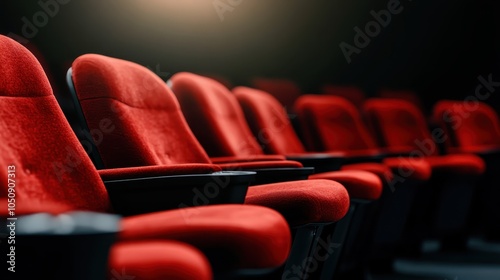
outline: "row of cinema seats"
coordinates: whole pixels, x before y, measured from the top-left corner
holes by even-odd
[[[74,263],[91,268],[99,258],[100,268],[86,270],[96,273],[91,279],[116,278],[116,273],[126,273],[137,279],[208,279],[212,278],[329,279],[364,279],[369,272],[391,273],[394,255],[418,255],[423,240],[431,236],[442,241],[444,250],[465,250],[470,227],[470,213],[481,216],[482,199],[490,198],[494,188],[483,188],[481,199],[475,199],[478,187],[489,173],[491,153],[484,152],[480,147],[498,148],[499,141],[492,136],[491,143],[477,143],[477,155],[464,148],[462,153],[440,155],[434,147],[432,153],[425,153],[413,140],[422,140],[429,150],[431,137],[417,110],[374,100],[367,110],[373,122],[365,125],[357,108],[340,98],[304,95],[295,102],[295,110],[299,117],[305,145],[299,140],[281,104],[266,92],[243,87],[230,90],[212,79],[189,73],[176,73],[167,84],[149,70],[132,62],[98,55],[83,55],[75,60],[68,74],[68,82],[79,120],[70,127],[56,102],[46,78],[35,58],[21,46],[7,38],[0,36],[0,71],[5,79],[1,84],[2,164],[16,166],[18,214],[32,223],[41,217],[39,213],[53,214],[56,220],[75,216],[73,224],[80,222],[77,210],[93,211],[89,215],[108,217],[110,212],[120,215],[112,239],[102,243],[103,234],[84,234],[90,244],[102,246],[100,253],[81,253],[81,234],[54,230],[52,244],[71,244],[60,248],[61,266],[67,265],[67,270],[45,269],[42,274],[57,279],[81,279]],[[19,263],[19,271],[37,273],[47,265],[43,258],[28,251],[20,256],[30,255],[39,262]],[[43,251],[43,237],[28,230],[25,235],[39,251]],[[491,220],[484,220],[484,231],[495,237]],[[65,205],[63,211],[53,211],[47,201]],[[447,135],[460,135],[455,127],[446,125]],[[491,204],[487,210],[493,220],[498,213]],[[98,231],[104,229],[87,220],[86,226]],[[454,136],[454,152],[464,142]],[[8,197],[8,187],[2,184],[1,197]],[[394,137],[390,131],[407,134]]]

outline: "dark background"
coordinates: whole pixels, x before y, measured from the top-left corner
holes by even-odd
[[[229,78],[235,85],[247,84],[250,78],[258,76],[291,78],[307,92],[315,92],[325,82],[359,85],[371,96],[378,89],[383,87],[415,89],[429,108],[437,99],[448,98],[461,99],[471,94],[478,83],[477,76],[493,73],[493,80],[500,80],[500,41],[499,4],[494,0],[443,0],[439,1],[401,0],[402,12],[393,16],[391,22],[360,53],[352,55],[352,63],[348,64],[339,46],[342,41],[353,45],[355,25],[363,29],[373,18],[369,11],[386,9],[388,0],[362,1],[318,0],[314,1],[294,0],[245,0],[231,12],[226,12],[222,22],[217,14],[211,0],[64,0],[70,2],[60,6],[60,10],[30,39],[28,45],[37,47],[40,55],[44,57],[58,95],[62,95],[66,90],[64,75],[72,60],[83,53],[98,53],[130,60],[161,71],[164,79],[168,78],[166,72],[190,71],[206,74],[217,74]],[[23,16],[33,23],[33,15],[42,10],[37,1],[2,0],[0,7],[0,33],[22,35]],[[499,110],[499,90],[487,101]]]

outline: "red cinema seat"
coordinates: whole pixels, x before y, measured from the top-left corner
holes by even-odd
[[[252,133],[246,122],[245,117],[236,97],[219,83],[209,78],[189,73],[177,73],[171,78],[172,88],[178,99],[188,122],[191,128],[204,147],[214,156],[225,156],[257,158],[265,155]],[[357,171],[350,172],[331,172],[313,175],[311,179],[327,179],[337,181],[346,187],[352,199],[376,200],[380,197],[382,190],[382,184],[379,178],[369,172]],[[240,147],[253,147],[250,149],[244,149]]]
[[[359,112],[355,106],[348,101],[340,97],[334,96],[304,95],[296,101],[296,111],[299,117],[299,121],[305,143],[308,150],[319,152],[339,152],[346,153],[346,155],[356,157],[364,155],[368,156],[386,151],[380,150],[365,125]],[[421,160],[415,160],[398,157],[388,157],[383,160],[384,165],[369,163],[360,163],[343,166],[343,169],[348,170],[356,169],[370,171],[380,176],[383,180],[387,182],[387,172],[383,165],[390,167],[395,175],[394,181],[390,182],[393,184],[404,181],[406,177],[413,180],[425,181],[429,179],[431,172],[429,165]]]
[[[444,133],[438,129],[434,129],[431,134],[428,128],[425,118],[417,106],[407,101],[395,99],[372,99],[365,102],[364,111],[371,128],[377,136],[380,145],[389,151],[406,154],[416,158],[422,158],[431,165],[433,172],[432,186],[441,192],[436,200],[436,205],[447,205],[440,208],[455,209],[455,213],[434,213],[435,225],[435,231],[445,234],[444,241],[457,239],[461,242],[451,242],[454,243],[465,243],[467,232],[467,217],[477,182],[485,171],[485,163],[480,157],[470,154],[456,154],[440,155],[436,142],[442,142]]]
[[[393,99],[370,99],[365,104],[364,110],[370,126],[376,135],[380,145],[384,148],[392,152],[399,153],[405,153],[423,156],[433,169],[433,171],[443,170],[458,173],[465,173],[473,175],[479,175],[483,173],[485,166],[483,161],[478,157],[474,155],[439,155],[439,151],[434,139],[441,136],[435,137],[429,132],[425,118],[419,109],[414,105],[408,101]]]
[[[16,246],[15,273],[16,279],[31,279],[38,278],[59,280],[66,279],[113,279],[127,277],[150,280],[171,279],[185,280],[190,279],[212,279],[212,273],[210,265],[205,256],[194,247],[176,241],[146,241],[113,243],[119,230],[119,217],[115,215],[87,212],[78,212],[66,205],[48,201],[29,200],[16,200],[15,204],[16,230],[15,228]],[[0,215],[3,219],[12,218],[8,209],[8,198],[0,199]],[[57,267],[52,266],[55,262],[59,263]],[[45,257],[50,254],[50,258]]]
[[[384,88],[379,90],[378,95],[380,97],[386,99],[397,99],[406,101],[411,103],[421,110],[424,108],[422,102],[416,91],[411,90],[399,89],[400,90]]]
[[[49,200],[66,204],[73,209],[108,213],[112,211],[109,193],[99,174],[67,122],[54,97],[44,72],[35,58],[23,47],[15,41],[2,36],[0,40],[0,75],[3,79],[0,83],[0,144],[0,163],[6,167],[14,164],[16,171],[16,177],[19,183],[16,187],[16,200],[30,202],[40,200]],[[123,242],[128,241],[160,240],[171,239],[191,244],[205,252],[216,250],[219,257],[225,260],[224,269],[266,269],[278,267],[286,260],[290,249],[290,231],[285,219],[277,212],[260,206],[244,205],[214,205],[134,215],[123,219],[118,240]],[[140,181],[138,177],[134,182],[141,184],[145,194],[159,189],[163,191],[164,201],[169,199],[168,190],[176,187],[173,185],[156,187],[147,185],[152,179],[144,178]],[[128,172],[143,175],[152,169],[138,167],[130,169],[119,169],[123,173]],[[0,197],[8,197],[8,186],[2,183],[0,190]],[[159,168],[153,169],[155,178],[171,178],[171,176],[160,176]],[[7,172],[2,172],[0,177],[3,182],[7,182]],[[164,167],[165,173],[170,175],[177,170]]]
[[[347,100],[353,104],[358,108],[362,108],[362,106],[367,98],[365,93],[359,87],[353,86],[342,86],[330,84],[325,84],[321,89],[321,93],[325,95],[329,95],[338,96],[343,98]]]
[[[469,101],[471,102],[445,100],[437,103],[434,107],[433,118],[446,131],[446,135],[449,137],[446,142],[449,153],[464,152],[476,153],[487,152],[493,150],[500,150],[500,122],[497,113],[489,106],[485,103],[477,101]]]
[[[249,137],[247,141],[251,141],[255,138],[260,146],[266,153],[282,155],[293,157],[320,156],[322,154],[307,153],[295,132],[285,112],[279,102],[269,94],[262,91],[246,87],[236,87],[233,92],[241,107],[249,127],[252,132],[254,137]],[[335,180],[343,184],[349,192],[352,198],[374,200],[379,198],[381,194],[382,184],[381,180],[369,172],[363,171],[349,170],[351,171],[337,171],[313,174],[310,178],[319,178]],[[331,154],[333,156],[343,156],[341,155]],[[234,111],[239,111],[239,108],[235,108]],[[239,141],[246,141],[243,138]],[[233,98],[231,95],[227,98]],[[325,157],[329,154],[323,154]]]
[[[476,228],[489,239],[497,240],[500,239],[500,226],[495,221],[500,220],[500,209],[497,198],[500,194],[498,187],[500,183],[498,176],[500,169],[500,122],[497,114],[490,106],[485,103],[477,101],[457,101],[446,100],[438,102],[434,107],[433,119],[445,133],[446,137],[445,142],[446,149],[449,154],[455,154],[472,153],[481,157],[486,163],[486,171],[483,179],[479,185],[479,192],[475,204],[473,216],[473,220],[477,221]]]
[[[292,81],[287,79],[271,78],[254,78],[251,83],[253,87],[267,92],[274,96],[280,103],[284,106],[288,113],[293,113],[294,103],[297,98],[302,94],[300,87],[296,83]]]
[[[151,166],[189,164],[207,165],[212,163],[208,156],[189,128],[174,94],[163,81],[146,68],[131,62],[99,55],[90,54],[81,56],[74,61],[70,72],[79,105],[82,109],[85,123],[90,131],[98,130],[102,119],[109,120],[114,126],[113,132],[103,137],[96,148],[106,168],[125,166]],[[349,206],[349,197],[347,191],[339,183],[323,180],[278,183],[254,186],[249,188],[245,200],[245,204],[255,204],[272,208],[282,213],[292,227],[301,227],[300,231],[314,230],[318,225],[339,221],[346,213]],[[283,163],[279,161],[255,162],[241,160],[228,165],[238,168],[260,168]],[[161,217],[151,218],[151,223],[160,225]],[[217,198],[216,193],[205,193],[208,198]],[[302,166],[298,163],[291,162],[291,166]],[[137,227],[142,222],[137,219]],[[125,225],[135,225],[131,221]],[[292,256],[295,256],[292,247]]]

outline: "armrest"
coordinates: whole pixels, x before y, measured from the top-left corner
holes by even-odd
[[[308,176],[314,173],[314,168],[310,167],[303,167],[301,163],[294,161],[282,160],[284,161],[263,161],[249,162],[225,164],[219,165],[225,170],[237,171],[235,170],[256,171],[256,178],[252,185],[257,185],[299,180],[306,180]]]
[[[381,163],[386,156],[387,158],[387,153],[382,152],[378,150],[361,150],[359,151],[351,151],[346,153],[346,157],[344,163],[342,164],[346,164],[363,163],[370,162]]]
[[[67,212],[60,216],[43,213],[23,216],[14,221],[16,229],[11,229],[7,226],[2,226],[0,230],[15,231],[15,243],[10,243],[9,250],[4,254],[9,254],[6,268],[15,267],[15,279],[98,279],[107,273],[108,253],[111,246],[116,241],[116,236],[120,228],[120,217],[115,215],[93,213],[89,212]],[[58,264],[56,274],[54,270],[54,261]],[[13,221],[7,221],[8,226]]]
[[[220,171],[222,170],[219,166],[210,164],[179,164],[175,165],[159,165],[151,166],[133,167],[109,169],[97,170],[103,181],[126,179],[140,178],[151,177],[196,174],[207,174]]]
[[[209,174],[198,174],[166,176],[103,181],[106,187],[113,207],[116,212],[122,215],[127,216],[185,207],[213,204],[243,203],[246,195],[249,184],[255,179],[255,172],[227,172],[223,171]]]
[[[324,172],[340,170],[341,167],[345,160],[345,153],[319,153],[315,154],[309,153],[311,154],[292,154],[286,156],[288,160],[298,161],[305,167],[314,167],[316,173],[320,173]]]
[[[448,149],[450,154],[461,153],[471,153],[476,154],[480,156],[496,155],[500,155],[500,146],[493,146],[487,145],[489,146],[482,146],[466,147],[462,147],[458,148],[454,147]]]
[[[211,160],[214,164],[225,163],[235,163],[242,162],[263,161],[276,161],[285,160],[285,157],[281,155],[254,155],[256,156],[240,157],[214,157],[210,158]]]

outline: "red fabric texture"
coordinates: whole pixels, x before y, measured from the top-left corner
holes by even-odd
[[[40,213],[46,213],[54,215],[57,215],[74,210],[73,208],[63,203],[59,202],[47,201],[48,200],[42,201],[31,199],[29,200],[16,200],[15,207],[15,215],[18,216],[28,215]],[[5,218],[11,217],[8,206],[9,202],[7,198],[0,198],[0,217]]]
[[[291,124],[285,111],[280,103],[268,93],[259,90],[246,87],[236,87],[233,91],[244,113],[246,120],[254,135],[257,139],[266,153],[273,154],[279,154],[283,155],[304,153],[306,151],[295,132]]]
[[[256,156],[238,157],[240,156],[232,157],[214,157],[210,158],[211,160],[214,164],[233,163],[247,162],[256,161],[279,161],[287,159],[283,156],[279,155],[254,155]]]
[[[177,164],[175,165],[162,165],[138,167],[134,167],[110,169],[97,170],[103,181],[126,179],[165,176],[196,174],[204,174],[216,172],[223,170],[219,166],[207,164]]]
[[[321,93],[327,95],[332,95],[341,97],[347,100],[351,103],[358,108],[361,108],[366,99],[366,94],[359,88],[355,86],[344,86],[329,84],[325,84],[321,89]]]
[[[176,211],[170,211],[162,213],[154,213],[125,218],[122,223],[122,231],[119,237],[121,241],[165,239],[177,240],[191,244],[199,248],[225,250],[229,254],[234,254],[238,265],[248,268],[258,268],[275,267],[281,264],[287,259],[291,243],[291,237],[288,225],[280,214],[267,208],[253,205],[215,205],[181,209]]]
[[[116,161],[116,165],[122,165],[126,161],[127,165],[138,166],[159,164],[200,163],[209,163],[209,159],[187,126],[174,95],[152,72],[143,67],[130,62],[98,55],[85,55],[78,58],[73,64],[73,72],[77,91],[82,103],[82,107],[93,128],[104,118],[109,118],[116,126],[116,138],[111,138],[107,146],[102,142],[98,149],[114,149],[116,154],[123,154],[122,159],[118,160],[111,158],[115,154],[108,152],[101,155],[107,165],[112,160]],[[218,112],[217,116],[209,113],[205,119],[203,114],[198,116],[197,123],[210,120],[221,119],[232,123],[235,117],[232,111],[225,106],[239,106],[235,99],[221,99],[228,102],[220,104],[212,101],[219,100],[219,95],[230,94],[229,90],[211,79],[187,73],[173,75],[172,81],[173,87],[180,99],[188,102],[199,99],[204,105],[200,107],[187,106],[188,110],[198,114],[205,110]],[[301,167],[301,163],[286,161],[270,161],[266,162],[245,162],[220,165],[225,170],[250,170],[258,168]],[[112,109],[108,110],[105,103],[120,100],[120,104],[128,104],[125,109],[133,109],[140,107],[144,109],[136,114],[125,114]],[[255,141],[255,147],[260,153],[249,152],[236,147],[239,156],[250,155],[264,155]],[[232,135],[235,130],[245,126],[235,122],[232,127],[217,132]],[[241,139],[242,135],[235,135],[230,141]],[[143,94],[145,84],[149,87],[147,93]],[[244,114],[240,111],[241,117],[236,119],[244,121]],[[92,101],[91,106],[84,106],[83,103]],[[208,125],[203,125],[204,130],[209,131]],[[268,207],[275,209],[275,205],[269,204]],[[210,138],[218,139],[214,135],[210,134]],[[252,135],[248,129],[245,135]],[[211,94],[203,94],[208,90]],[[331,207],[337,207],[332,202]],[[135,141],[136,136],[141,140]],[[314,188],[310,186],[304,188]]]
[[[420,150],[418,143],[421,141],[428,145],[425,156],[437,155],[438,150],[428,129],[426,119],[418,108],[407,101],[395,99],[387,99],[373,98],[365,102],[364,109],[370,126],[377,138],[381,147],[385,148],[389,151],[393,150],[398,151],[406,150],[410,152],[414,150]]]
[[[393,173],[399,176],[408,178],[416,180],[424,181],[429,180],[432,174],[433,168],[425,158],[418,158],[414,159],[406,157],[393,157],[391,158],[385,158],[382,162],[386,165],[391,169]]]
[[[301,128],[307,148],[312,151],[349,151],[356,150],[373,149],[377,147],[368,131],[361,121],[361,117],[356,107],[346,100],[340,97],[334,96],[304,95],[297,100],[295,106],[295,110],[299,117]]]
[[[15,164],[16,176],[16,202],[21,203],[39,203],[49,201],[65,204],[72,209],[106,212],[110,209],[110,202],[105,188],[98,173],[72,131],[47,84],[47,79],[39,63],[24,47],[8,38],[0,35],[0,71],[2,78],[0,96],[0,143],[0,164],[5,167]],[[166,228],[166,232],[161,232],[162,228],[157,228],[156,235],[169,234],[176,230],[188,233],[195,239],[206,240],[206,232],[198,231],[187,222],[171,223],[172,217],[185,217],[184,213],[201,212],[206,214],[207,226],[220,220],[225,226],[209,229],[225,238],[213,239],[210,246],[229,251],[232,247],[226,244],[227,236],[235,231],[248,232],[248,236],[243,234],[234,236],[233,243],[241,242],[238,246],[246,248],[245,253],[241,252],[234,257],[259,261],[262,256],[275,255],[261,263],[274,267],[281,265],[288,253],[290,240],[287,224],[281,215],[272,210],[241,205],[218,206],[217,211],[204,212],[203,208],[192,208],[188,210],[167,211],[154,214]],[[153,227],[146,218],[132,217],[126,218],[136,222],[138,227],[126,228],[126,233],[140,235],[146,228]],[[255,251],[255,244],[274,237],[276,240]],[[0,188],[0,197],[6,198],[8,192],[8,184],[2,184]],[[8,182],[8,172],[0,172],[1,182]],[[38,89],[31,88],[32,85],[41,85]],[[257,227],[251,219],[259,220]],[[241,218],[238,211],[246,213]],[[28,86],[24,81],[32,81]],[[26,73],[31,77],[23,77]],[[3,83],[4,79],[10,82]],[[263,230],[254,229],[258,227]]]
[[[239,87],[232,89],[242,108],[253,132],[261,142],[261,144],[267,152],[289,155],[304,156],[309,154],[314,155],[306,152],[294,130],[285,112],[277,100],[267,93],[262,91],[245,87]],[[363,199],[376,199],[380,196],[382,184],[379,178],[371,173],[360,171],[343,171],[341,172],[331,172],[316,174],[308,177],[312,179],[328,179],[337,181],[344,185],[347,189],[351,197]],[[330,153],[334,156],[346,156],[346,153]],[[260,131],[267,131],[266,137],[261,137]],[[369,152],[364,151],[364,156]]]
[[[254,78],[252,81],[252,87],[269,93],[273,96],[285,107],[290,111],[293,111],[293,106],[296,100],[302,93],[300,87],[296,83],[292,81],[287,79],[271,78]]]
[[[378,176],[382,181],[383,182],[389,182],[393,180],[394,176],[391,170],[391,168],[384,164],[380,163],[356,163],[354,164],[347,164],[342,166],[341,169],[343,171],[352,170],[356,170],[367,171],[372,173]]]
[[[458,150],[475,152],[500,148],[500,121],[496,112],[487,104],[480,102],[469,103],[461,101],[444,100],[437,103],[434,108],[433,113],[433,118],[446,132],[449,138],[447,140],[448,147]]]
[[[310,180],[306,181],[296,181],[273,184],[254,186],[249,188],[245,202],[246,204],[267,205],[271,205],[283,215],[291,226],[301,225],[308,223],[316,223],[337,221],[344,217],[349,207],[349,196],[347,190],[340,184],[336,182],[327,180]]]
[[[0,121],[0,143],[0,164],[5,167],[14,165],[17,184],[16,191],[16,199],[20,201],[31,200],[63,202],[71,207],[101,212],[109,210],[110,206],[106,190],[86,153],[77,140],[59,107],[53,95],[46,76],[36,58],[18,43],[4,36],[0,36],[0,74],[2,78],[0,89]],[[0,197],[6,197],[8,193],[8,187],[7,183],[2,183],[0,190]],[[0,178],[2,182],[7,182],[7,172],[1,172]]]
[[[107,123],[107,130],[113,130],[105,134],[97,146],[106,168],[112,168],[151,165],[161,165],[187,163],[210,163],[210,160],[190,130],[182,115],[179,105],[172,92],[162,80],[148,69],[137,64],[123,60],[92,54],[78,57],[73,63],[73,79],[80,103],[90,130],[102,130],[103,122]],[[127,141],[122,140],[127,137]]]
[[[428,162],[432,168],[433,172],[448,172],[462,174],[479,175],[484,173],[486,168],[485,162],[478,156],[470,154],[449,154],[451,155],[435,156],[425,157],[426,162]]]
[[[204,255],[192,246],[178,242],[170,241],[150,241],[148,242],[124,242],[116,244],[111,248],[108,261],[108,265],[110,273],[107,279],[111,279],[131,277],[137,280],[156,280],[161,279],[184,280],[198,279],[203,280],[212,280],[212,273],[210,264]]]
[[[376,175],[370,172],[361,171],[353,170],[347,170],[343,171],[337,171],[320,173],[309,176],[310,179],[323,179],[332,180],[338,182],[344,186],[348,192],[351,199],[352,198],[370,200],[376,200],[381,196],[382,192],[383,185],[381,179]]]
[[[485,168],[485,162],[480,158],[473,155],[439,156],[437,147],[430,133],[427,128],[427,124],[423,115],[416,106],[406,101],[390,99],[370,99],[365,104],[365,111],[370,119],[372,124],[372,128],[377,134],[386,148],[389,150],[399,151],[406,150],[410,152],[420,151],[420,155],[424,155],[427,163],[430,164],[433,171],[442,171],[453,172],[459,174],[480,174],[484,172]]]
[[[172,88],[179,101],[186,119],[197,138],[206,151],[211,157],[242,156],[263,155],[262,149],[254,138],[246,122],[242,111],[237,101],[228,89],[219,83],[209,78],[190,73],[177,73],[171,78]]]

